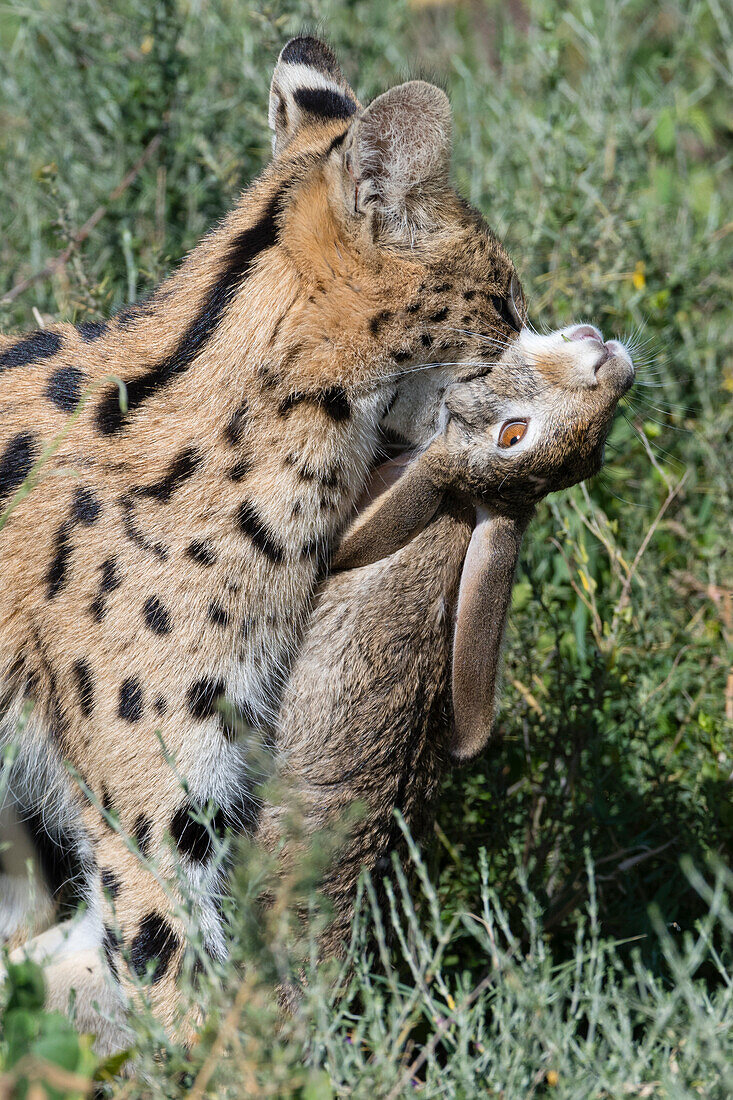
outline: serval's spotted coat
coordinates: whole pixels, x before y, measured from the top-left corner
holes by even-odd
[[[0,336],[0,508],[15,504],[0,535],[0,717],[4,738],[13,737],[28,699],[33,701],[12,783],[22,806],[36,810],[82,858],[87,879],[88,916],[62,949],[57,928],[37,947],[63,969],[56,1000],[80,977],[72,954],[104,947],[111,971],[127,986],[129,970],[151,976],[153,1001],[164,1023],[173,1025],[185,936],[167,885],[179,857],[201,897],[199,922],[208,951],[220,957],[226,949],[215,900],[221,882],[211,860],[214,829],[251,829],[256,818],[245,756],[217,706],[224,698],[257,726],[268,725],[277,706],[280,686],[334,544],[374,463],[383,424],[408,443],[423,444],[432,389],[412,383],[410,370],[427,362],[468,363],[414,374],[433,383],[484,368],[516,334],[521,295],[510,259],[479,215],[463,202],[449,184],[450,112],[443,92],[419,81],[393,88],[363,111],[325,45],[303,37],[285,46],[272,79],[270,118],[275,133],[273,161],[227,216],[148,299],[103,322],[61,325],[14,339]],[[36,489],[19,503],[13,497],[42,454],[75,413],[77,418],[43,468]],[[119,830],[137,841],[132,852]]]

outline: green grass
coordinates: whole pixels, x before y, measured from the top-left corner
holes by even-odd
[[[323,976],[312,978],[301,1014],[276,1028],[274,986],[294,961],[288,937],[279,926],[255,942],[254,875],[242,872],[237,890],[235,961],[248,957],[246,989],[230,967],[220,988],[211,980],[211,1023],[190,1057],[174,1048],[153,1062],[161,1038],[150,1020],[140,1020],[140,1076],[129,1096],[183,1096],[204,1064],[214,1068],[208,1095],[341,1095],[400,1096],[725,1097],[733,1093],[729,876],[733,815],[731,488],[733,363],[731,177],[733,21],[721,0],[466,3],[425,8],[372,1],[245,5],[238,1],[5,3],[0,8],[0,296],[62,249],[100,204],[108,211],[65,268],[0,308],[0,328],[35,327],[34,307],[45,319],[95,317],[144,294],[226,209],[269,154],[266,96],[272,64],[285,38],[306,23],[328,33],[362,99],[416,72],[444,83],[455,109],[455,180],[505,240],[522,276],[538,326],[592,319],[608,334],[639,333],[639,379],[613,429],[604,473],[587,485],[545,503],[523,551],[509,630],[504,693],[495,741],[481,760],[456,772],[446,788],[414,915],[405,897],[396,902],[405,939],[365,960],[356,938],[357,977],[339,1002]],[[158,133],[159,148],[119,199],[108,196]],[[228,1031],[218,1030],[242,988]]]

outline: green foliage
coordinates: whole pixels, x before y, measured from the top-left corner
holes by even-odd
[[[212,1096],[503,1095],[721,1097],[731,1094],[728,876],[732,823],[733,707],[730,543],[733,367],[730,103],[733,26],[721,0],[599,0],[386,4],[374,0],[206,1],[7,0],[0,11],[0,327],[33,327],[35,308],[43,317],[78,319],[107,312],[146,293],[224,211],[269,155],[266,96],[272,63],[283,41],[305,23],[327,32],[363,100],[414,71],[445,84],[455,108],[455,179],[505,240],[525,282],[535,323],[549,326],[588,318],[613,335],[632,334],[640,374],[612,433],[604,472],[592,483],[544,504],[528,538],[513,601],[502,706],[495,741],[483,758],[455,773],[446,791],[421,888],[419,921],[398,880],[390,922],[402,929],[390,950],[366,894],[361,924],[377,925],[378,955],[369,958],[359,929],[354,942],[355,974],[339,1001],[324,977],[313,977],[298,1015],[278,1023],[274,989],[299,963],[283,928],[264,934],[253,901],[257,876],[238,878],[236,923],[250,960],[244,981],[205,963],[212,1013],[199,1045],[189,1054],[166,1044],[151,1020],[139,1020],[140,1097],[182,1096],[206,1066]],[[65,266],[4,305],[1,296],[59,252],[100,205],[107,211]],[[157,136],[161,140],[130,184],[115,198],[113,191]],[[715,867],[710,890],[694,867]]]
[[[543,923],[542,909],[519,869],[521,899],[513,919],[491,885],[486,852],[478,854],[478,885],[472,910],[448,914],[431,882],[422,856],[411,843],[407,868],[394,861],[385,907],[379,907],[371,881],[365,880],[348,954],[340,967],[315,967],[315,939],[322,917],[305,926],[294,914],[309,904],[299,885],[321,858],[316,852],[291,876],[274,885],[262,852],[243,853],[239,868],[236,908],[230,913],[238,972],[231,964],[221,971],[201,952],[206,974],[190,992],[205,1008],[208,1020],[197,1043],[187,1051],[168,1042],[147,1010],[138,1011],[132,1023],[137,1032],[135,1100],[265,1097],[323,1100],[334,1097],[502,1097],[555,1096],[570,1100],[620,1096],[723,1100],[733,1088],[733,913],[731,906],[732,874],[720,864],[704,877],[687,865],[690,887],[700,895],[705,915],[689,933],[670,932],[655,912],[653,934],[669,976],[661,979],[645,962],[638,945],[612,942],[601,933],[595,877],[589,860],[583,870],[588,901],[572,920],[571,949],[557,948]],[[298,1010],[292,1014],[280,1014],[277,1001],[284,988],[300,988]],[[257,899],[264,883],[271,887],[270,904],[264,911]],[[130,1083],[121,1082],[110,1095],[130,1096]],[[479,959],[477,972],[461,964],[461,958]]]
[[[0,1096],[8,1095],[21,1100],[31,1096],[51,1100],[79,1100],[87,1094],[98,1060],[91,1051],[92,1037],[78,1035],[67,1017],[60,1012],[44,1012],[44,983],[42,971],[35,963],[27,961],[19,964],[7,963],[7,974],[2,990],[4,1006],[0,1012]]]

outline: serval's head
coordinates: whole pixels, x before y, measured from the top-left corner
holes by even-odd
[[[410,444],[423,443],[435,428],[443,388],[450,382],[482,374],[518,336],[527,317],[521,285],[508,254],[479,213],[460,197],[450,181],[451,109],[443,90],[422,81],[411,81],[388,90],[364,109],[347,83],[332,52],[318,39],[302,37],[291,40],[281,52],[272,81],[269,116],[273,134],[274,168],[279,178],[290,181],[286,216],[288,249],[308,284],[309,294],[298,318],[301,342],[304,330],[328,342],[322,356],[340,354],[351,379],[374,374],[375,364],[383,364],[381,375],[395,381],[384,416],[385,426]],[[321,353],[314,346],[313,369]]]

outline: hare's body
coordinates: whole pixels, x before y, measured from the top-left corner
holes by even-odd
[[[335,952],[347,933],[355,887],[362,868],[373,870],[398,846],[400,834],[393,810],[400,811],[417,839],[432,822],[434,806],[446,764],[451,723],[451,651],[461,573],[472,530],[472,510],[451,499],[420,535],[392,556],[365,567],[335,575],[326,583],[294,668],[280,714],[278,741],[284,784],[294,791],[306,834],[336,825],[355,801],[363,811],[323,885],[335,905],[336,918],[323,943],[327,953]],[[265,811],[258,838],[272,848],[292,808],[287,804]]]
[[[491,729],[504,628],[523,531],[542,496],[597,472],[615,405],[634,377],[626,349],[589,326],[575,326],[539,339],[524,331],[486,377],[447,388],[435,439],[391,487],[378,496],[345,536],[334,563],[339,571],[325,581],[285,693],[277,727],[282,779],[286,793],[282,805],[267,807],[258,838],[274,849],[286,832],[292,802],[304,814],[304,836],[336,824],[351,804],[359,802],[364,810],[323,880],[336,915],[321,941],[324,954],[338,953],[348,930],[360,870],[380,872],[402,837],[393,813],[398,809],[418,841],[431,824],[443,772],[450,759],[465,759],[483,748]],[[525,396],[511,390],[518,373],[527,377]],[[284,861],[297,858],[293,843],[284,845]]]

